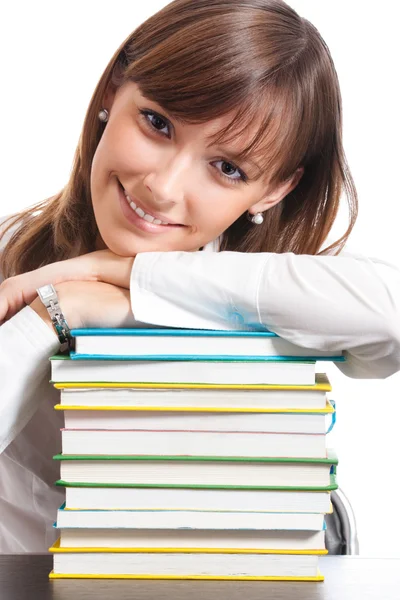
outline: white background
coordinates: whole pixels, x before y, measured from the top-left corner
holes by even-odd
[[[168,3],[161,0],[149,0],[145,3],[117,0],[111,2],[70,0],[63,2],[37,0],[8,3],[0,23],[0,61],[2,88],[0,102],[2,187],[0,197],[0,216],[22,209],[54,194],[66,184],[86,109],[96,84],[112,54],[129,33],[146,18]],[[379,2],[347,0],[326,1],[314,0],[292,0],[291,6],[315,25],[330,48],[341,83],[344,115],[344,146],[359,195],[361,213],[351,238],[351,246],[363,253],[389,260],[400,266],[398,243],[399,233],[399,150],[398,78],[399,50],[397,23],[394,14],[397,2],[385,0]],[[397,461],[399,454],[398,441],[400,428],[399,373],[385,380],[352,380],[342,375],[334,365],[328,365],[327,371],[332,382],[338,409],[338,421],[329,439],[339,456],[338,480],[353,506],[357,520],[361,554],[373,556],[400,556],[398,544],[399,526]],[[341,215],[333,232],[342,232],[345,215]],[[327,363],[319,363],[321,372]]]

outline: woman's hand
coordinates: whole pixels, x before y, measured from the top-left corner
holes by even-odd
[[[36,289],[50,283],[54,285],[67,281],[88,281],[109,283],[122,288],[129,289],[130,275],[134,260],[134,257],[120,257],[109,250],[105,249],[62,261],[55,262],[26,273],[9,278],[0,285],[0,325],[13,316],[26,305],[31,304],[37,295]]]
[[[60,306],[70,329],[81,328],[120,328],[133,327],[135,323],[130,304],[130,293],[127,289],[110,284],[93,281],[71,281],[59,283],[54,286],[58,295]],[[47,323],[50,328],[54,331],[49,314],[38,296],[29,306]]]

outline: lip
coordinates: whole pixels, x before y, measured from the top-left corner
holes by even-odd
[[[182,224],[175,222],[166,216],[152,210],[146,210],[144,206],[133,196],[129,194],[128,194],[133,202],[142,209],[145,213],[149,214],[155,218],[160,220],[171,225],[182,225]],[[119,181],[119,183],[123,189],[124,191],[125,187],[124,189],[122,185]]]
[[[118,181],[118,191],[121,208],[122,212],[127,220],[137,228],[144,232],[151,233],[166,233],[178,227],[182,227],[182,225],[178,225],[174,224],[170,225],[158,225],[147,221],[138,216],[132,208],[128,204],[122,185]],[[164,219],[160,218],[160,220],[166,220],[164,217]]]

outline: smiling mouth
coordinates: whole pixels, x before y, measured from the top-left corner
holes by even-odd
[[[145,221],[146,221],[155,225],[165,226],[172,227],[182,227],[185,225],[174,223],[170,223],[166,221],[162,221],[161,219],[155,217],[149,213],[147,213],[132,200],[128,193],[125,189],[120,182],[118,182],[121,188],[129,206],[136,215]]]

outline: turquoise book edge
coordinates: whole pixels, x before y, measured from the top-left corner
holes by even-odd
[[[82,336],[182,336],[186,337],[190,336],[207,337],[280,337],[275,333],[267,330],[263,331],[233,330],[209,330],[169,328],[161,328],[157,329],[147,328],[140,328],[136,329],[132,328],[89,328],[85,329],[72,329],[71,333],[73,337]]]
[[[73,512],[86,513],[86,512],[93,513],[101,513],[118,512],[118,509],[94,509],[74,509]],[[144,512],[165,513],[172,513],[181,512],[181,509],[149,509]],[[144,511],[141,509],[123,509],[123,512],[136,513],[139,515]],[[70,511],[66,509],[66,500],[59,506],[58,511],[64,511],[67,515]],[[56,520],[52,526],[57,529],[77,529],[73,526],[67,526],[58,527]],[[232,531],[252,531],[252,529],[240,528],[232,529]],[[216,512],[221,513],[226,512],[221,510],[206,510],[205,513],[212,513]],[[322,524],[321,531],[326,531],[327,527],[324,517]],[[236,511],[239,512],[249,512],[253,514],[262,512],[264,511]],[[111,529],[129,529],[129,527],[119,527]],[[272,514],[294,514],[292,513],[274,513]],[[295,514],[310,514],[308,513],[296,512]],[[279,529],[272,529],[271,527],[270,531],[279,531]],[[80,526],[79,529],[87,529],[83,526]],[[303,530],[295,530],[299,532]],[[192,512],[189,510],[186,512]],[[192,511],[197,512],[199,511]],[[226,511],[229,512],[233,511]]]
[[[248,360],[248,357],[244,357],[244,361],[236,356],[228,360],[221,360],[220,356],[211,361],[208,357],[201,356],[194,359],[199,362],[230,362],[234,363],[239,362],[258,362],[263,363],[267,361],[274,362],[280,362],[295,363],[299,362],[298,357],[288,359],[287,357],[280,357],[280,359],[271,361],[269,357],[264,358],[258,356],[253,359]],[[58,354],[51,356],[49,360],[61,360],[65,361],[76,360],[80,360],[82,356],[87,356],[85,355],[80,355],[79,358],[73,358],[66,354]],[[186,356],[179,357],[166,355],[166,360],[171,361],[177,361],[184,362],[189,358]],[[108,358],[102,354],[97,360],[115,360],[117,361],[124,360],[124,357],[114,356]],[[318,359],[310,359],[307,357],[300,357],[300,362],[307,364],[315,364]],[[150,357],[146,356],[144,360],[160,360],[152,356]],[[346,359],[343,357],[334,357],[335,361],[337,358],[341,361]],[[87,355],[93,360],[96,355]],[[138,360],[138,356],[134,356],[133,359]]]
[[[331,356],[317,357],[309,356],[305,357],[295,356],[279,356],[281,355],[269,356],[235,355],[140,355],[115,355],[81,354],[71,351],[69,356],[73,360],[83,360],[87,361],[94,360],[119,361],[185,361],[208,362],[286,362],[297,363],[299,362],[309,364],[313,362],[320,361],[345,362],[345,357],[341,356]]]

